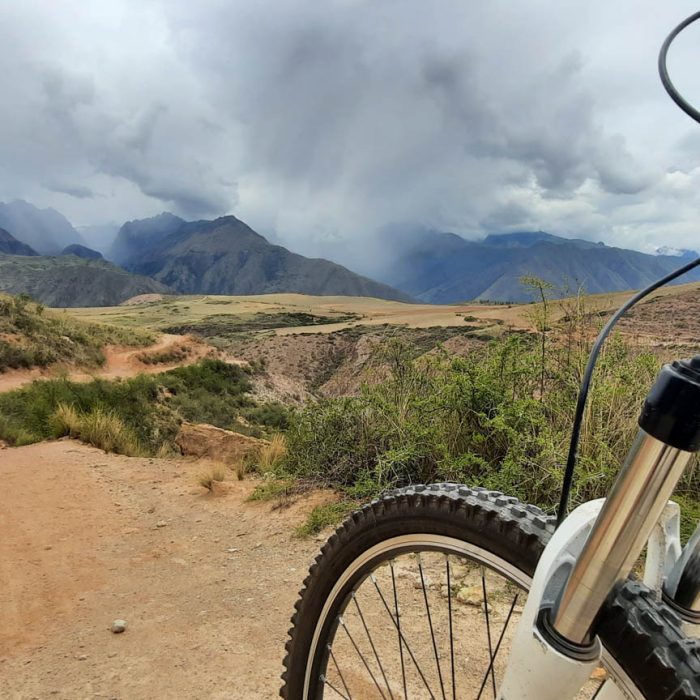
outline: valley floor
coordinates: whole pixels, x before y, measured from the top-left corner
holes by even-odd
[[[297,591],[319,543],[293,537],[294,528],[320,497],[318,493],[286,509],[272,509],[271,504],[245,502],[255,482],[224,482],[227,494],[220,496],[203,495],[194,478],[203,465],[185,460],[137,459],[111,455],[69,440],[0,450],[0,620],[0,673],[3,698],[269,698],[276,697],[288,622]],[[112,634],[109,626],[119,617],[128,623],[125,634]]]

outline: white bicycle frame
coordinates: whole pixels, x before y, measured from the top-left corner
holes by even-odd
[[[598,645],[591,659],[584,661],[567,657],[550,645],[538,628],[537,621],[541,608],[552,604],[562,581],[568,574],[595,522],[605,501],[600,499],[582,504],[565,520],[548,545],[540,560],[513,644],[507,672],[500,690],[501,700],[568,700],[576,695],[599,665],[610,667],[614,665],[614,660],[607,658],[603,649]],[[660,591],[663,582],[681,555],[679,506],[669,501],[648,542],[644,581],[650,588]],[[598,700],[625,700],[640,697],[634,687],[620,687],[611,676],[597,696]]]
[[[560,526],[547,546],[539,562],[513,644],[507,670],[499,691],[499,700],[572,700],[600,664],[615,672],[615,660],[607,656],[597,639],[590,644],[585,655],[569,654],[559,645],[552,644],[551,638],[542,631],[542,609],[551,609],[556,603],[598,520],[606,500],[600,499],[580,505]],[[681,557],[680,522],[680,510],[677,504],[668,500],[648,539],[644,583],[661,594],[662,585]],[[612,673],[596,696],[598,700],[636,700],[641,697],[636,688],[623,685],[623,674]],[[691,635],[700,633],[700,625],[693,625],[689,631]]]

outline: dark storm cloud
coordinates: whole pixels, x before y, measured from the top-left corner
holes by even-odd
[[[61,8],[49,2],[3,9],[5,70],[0,75],[0,89],[14,97],[0,119],[0,196],[29,198],[61,208],[79,224],[133,218],[169,208],[191,219],[233,211],[264,232],[307,253],[342,251],[348,260],[372,255],[368,240],[377,229],[398,220],[477,236],[494,231],[533,227],[641,247],[665,243],[691,245],[694,235],[694,208],[700,205],[698,160],[677,145],[693,127],[675,114],[658,87],[653,60],[664,30],[683,15],[684,7],[662,8],[647,0],[622,7],[576,2],[483,3],[339,0],[278,0],[253,3],[218,0],[106,1],[98,8],[74,1]],[[634,24],[620,21],[631,7],[638,10]]]
[[[44,187],[48,190],[54,192],[68,195],[68,196],[80,199],[91,199],[95,197],[95,193],[88,187],[77,185],[74,186],[69,184],[51,183],[44,183]]]

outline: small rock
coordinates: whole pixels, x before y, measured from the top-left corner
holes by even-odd
[[[123,633],[126,629],[127,624],[125,620],[119,619],[115,619],[111,626],[111,631],[116,634]]]
[[[235,552],[239,551],[239,548],[232,547],[227,549],[227,552],[231,553],[235,553]]]
[[[161,520],[156,523],[156,527],[158,528],[162,528],[167,526],[167,521]]]
[[[82,654],[77,657],[77,658],[79,661],[83,661],[87,660],[88,656],[84,654]]]
[[[457,592],[456,597],[460,602],[471,606],[482,607],[483,601],[483,592],[478,586],[466,587],[461,587]]]
[[[50,550],[52,549],[52,545],[45,545],[44,550]]]

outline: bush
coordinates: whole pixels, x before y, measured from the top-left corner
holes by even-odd
[[[287,449],[285,435],[277,433],[271,437],[270,441],[262,446],[260,448],[253,459],[253,466],[262,474],[273,472],[279,468],[286,454]]]
[[[224,465],[213,465],[208,472],[200,474],[197,478],[197,483],[205,488],[209,491],[213,491],[215,482],[223,482],[225,479],[226,471]]]
[[[514,334],[464,358],[440,357],[413,359],[411,349],[393,344],[382,352],[391,374],[383,383],[365,387],[358,398],[325,399],[311,405],[294,417],[287,435],[287,453],[278,472],[337,487],[354,496],[367,498],[386,488],[414,483],[450,480],[497,489],[551,510],[558,502],[576,397],[586,357],[585,346],[578,349],[550,343],[543,358],[540,339]],[[590,396],[581,440],[573,500],[579,502],[606,494],[637,429],[637,413],[659,366],[654,355],[632,349],[619,337],[614,337],[601,355]]]

